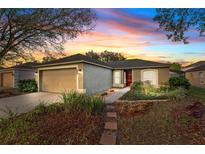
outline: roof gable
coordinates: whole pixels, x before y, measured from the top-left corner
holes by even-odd
[[[39,65],[39,66],[54,65],[66,63],[71,62],[75,62],[82,61],[92,63],[98,65],[100,65],[106,67],[111,67],[106,63],[102,62],[91,58],[87,56],[80,54],[74,54],[76,55],[69,56],[55,60],[48,62],[40,64]]]

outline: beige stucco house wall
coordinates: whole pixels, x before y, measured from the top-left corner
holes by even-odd
[[[188,79],[191,84],[191,85],[199,87],[201,87],[205,88],[205,69],[204,71],[200,71],[188,72],[185,73],[185,77]],[[202,74],[201,76],[200,78],[200,74]]]
[[[156,72],[157,76],[157,86],[163,85],[164,83],[168,82],[170,76],[169,72],[169,68],[146,68],[148,69],[142,68],[135,68],[133,69],[132,70],[132,82],[137,81],[139,82],[142,81],[142,72],[146,70],[151,70]],[[113,74],[113,87],[124,87],[125,85],[125,77],[124,70],[114,70],[113,73],[116,72],[120,72],[120,81],[122,81],[118,84],[115,84],[115,79]]]

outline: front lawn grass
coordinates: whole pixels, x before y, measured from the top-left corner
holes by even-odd
[[[123,95],[120,99],[121,100],[131,100],[129,101],[138,100],[144,100],[159,99],[165,99],[169,98],[165,95],[161,93],[157,93],[149,94],[149,95],[141,93],[136,90],[131,90],[129,91]]]
[[[191,89],[189,91],[190,96],[193,100],[200,101],[205,104],[205,88],[193,87],[191,87]]]
[[[23,114],[17,116],[11,112],[10,113],[8,118],[2,118],[0,121],[0,144],[98,144],[100,139],[104,124],[103,119],[103,111],[102,113],[103,105],[103,100],[99,97],[84,96],[75,92],[65,93],[62,97],[62,102],[53,104],[46,106],[43,104],[39,104],[33,111]]]
[[[205,115],[200,118],[195,118],[189,114],[186,108],[188,105],[192,104],[196,101],[204,101],[205,96],[204,95],[205,89],[198,88],[192,87],[189,91],[188,95],[182,100],[178,101],[161,102],[147,103],[118,103],[116,104],[118,116],[118,144],[138,144],[142,145],[146,144],[150,145],[163,144],[169,144],[173,145],[180,144],[205,144]]]

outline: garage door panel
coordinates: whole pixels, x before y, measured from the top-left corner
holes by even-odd
[[[41,76],[42,80],[41,78],[42,87],[41,89],[42,91],[55,92],[63,92],[67,90],[76,90],[77,88],[77,70],[73,68],[74,69],[67,69],[51,70],[47,70],[40,72],[42,73]]]
[[[5,87],[9,88],[13,87],[13,76],[11,72],[7,73],[3,73],[2,76],[2,83],[3,87]]]

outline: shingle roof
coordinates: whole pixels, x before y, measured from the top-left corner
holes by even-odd
[[[64,58],[59,59],[48,62],[43,63],[36,66],[38,67],[51,64],[56,64],[69,62],[82,61],[88,62],[104,66],[109,67],[111,67],[106,63],[102,62],[91,58],[87,56],[80,54],[74,54],[76,55],[68,56]]]
[[[21,64],[11,67],[12,68],[21,68],[30,69],[39,64],[35,62],[28,62],[26,63]]]
[[[193,68],[191,68],[185,71],[186,72],[192,72],[197,71],[201,71],[205,70],[205,64],[201,65]]]
[[[168,67],[171,65],[169,64],[168,64],[156,62],[146,60],[136,59],[131,59],[133,60],[128,60],[116,61],[108,62],[107,64],[112,67],[115,68],[144,68],[159,67]]]
[[[76,62],[81,61],[88,62],[99,65],[112,68],[139,68],[156,67],[168,67],[171,65],[162,63],[150,61],[137,59],[128,60],[118,61],[107,62],[107,63],[96,60],[89,57],[85,55],[80,54],[76,54],[74,55],[59,59],[48,62],[43,63],[36,66],[37,67],[45,66],[47,65],[54,64],[54,65],[66,63],[71,62]]]
[[[26,63],[25,63],[14,66],[6,68],[1,68],[0,71],[5,71],[9,69],[9,70],[12,69],[18,68],[19,69],[32,69],[35,65],[39,64],[35,62],[28,62]]]
[[[197,62],[184,67],[185,68],[193,67],[197,67],[201,65],[205,64],[205,61],[199,61]]]

